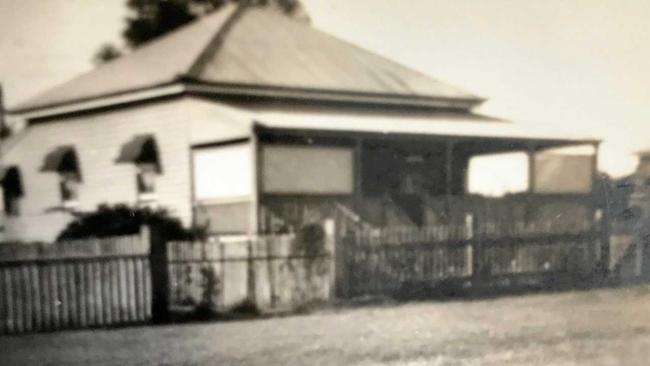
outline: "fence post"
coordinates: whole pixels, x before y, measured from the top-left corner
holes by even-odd
[[[639,239],[638,239],[636,244],[640,247],[639,254],[641,258],[639,263],[640,269],[640,277],[643,281],[647,281],[650,277],[650,250],[648,250],[650,246],[649,238],[650,240],[649,234],[645,234]]]
[[[354,234],[353,236],[349,230],[341,237],[337,235],[334,243],[335,247],[333,255],[334,267],[335,289],[335,296],[341,298],[347,298],[350,293],[350,275],[347,264],[348,256],[351,252],[350,246],[354,244]]]
[[[257,305],[256,298],[256,292],[255,269],[255,264],[253,256],[253,240],[254,240],[251,236],[247,242],[247,300],[252,304]]]
[[[337,253],[336,246],[337,242],[336,233],[336,225],[334,219],[329,219],[324,222],[325,242],[325,248],[328,253],[330,253],[329,262],[329,275],[328,284],[329,288],[328,295],[329,300],[333,300],[336,294],[336,271],[337,265],[336,261]]]
[[[466,249],[465,250],[465,261],[464,263],[466,270],[465,269],[467,275],[472,276],[474,272],[473,263],[474,254],[473,251],[474,230],[474,215],[470,213],[465,213],[465,235],[464,240],[466,240],[465,245]]]
[[[471,222],[472,232],[472,237],[470,242],[472,249],[472,260],[471,264],[472,268],[471,275],[472,273],[472,287],[476,288],[482,280],[481,275],[482,269],[482,265],[481,240],[482,234],[479,229],[478,217],[473,213]]]
[[[169,282],[167,246],[166,239],[158,228],[154,226],[144,226],[141,232],[143,240],[149,239],[149,248],[150,269],[152,285],[152,300],[151,307],[152,319],[154,323],[161,323],[169,320]]]
[[[611,261],[610,256],[610,216],[606,207],[600,210],[599,218],[600,222],[599,224],[601,233],[600,234],[601,246],[600,250],[602,265],[602,275],[605,280],[609,279],[610,273],[610,265]]]
[[[277,291],[276,270],[277,272],[276,259],[276,254],[278,245],[277,241],[277,237],[273,236],[268,236],[264,239],[266,246],[266,261],[268,273],[269,292],[270,302],[271,308],[276,309],[279,297]]]
[[[225,264],[226,266],[225,255],[225,245],[219,240],[219,264],[220,276],[219,274],[220,282],[220,286],[219,297],[220,305],[221,309],[225,308],[226,302],[226,282],[227,284],[226,277],[226,271]]]

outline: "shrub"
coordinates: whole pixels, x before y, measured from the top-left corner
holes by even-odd
[[[139,208],[133,208],[126,205],[100,205],[96,211],[78,214],[77,219],[67,225],[57,237],[58,241],[75,239],[96,238],[137,234],[143,225],[147,225],[156,229],[166,238],[173,240],[190,240],[199,238],[203,236],[203,230],[197,229],[186,229],[178,219],[173,217],[164,209]]]
[[[212,266],[208,265],[200,268],[200,273],[202,277],[201,290],[201,298],[199,304],[195,307],[196,316],[200,319],[208,319],[216,315],[217,305],[216,301],[219,295],[220,289],[220,281]]]

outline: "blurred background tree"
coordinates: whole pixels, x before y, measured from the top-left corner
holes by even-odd
[[[128,0],[126,4],[132,14],[126,20],[126,26],[122,34],[127,45],[130,49],[134,49],[148,42],[172,31],[200,17],[219,9],[229,3],[246,3],[251,6],[262,6],[271,8],[293,18],[308,22],[309,19],[299,0]],[[104,44],[93,57],[96,64],[108,62],[122,55],[118,47],[111,44]]]

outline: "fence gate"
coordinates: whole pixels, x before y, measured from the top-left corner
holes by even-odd
[[[209,241],[185,242],[167,242],[167,268],[169,279],[168,296],[170,309],[175,312],[184,312],[202,309],[220,312],[225,312],[245,306],[263,311],[288,310],[303,306],[313,302],[326,301],[332,298],[334,289],[334,234],[333,227],[325,230],[322,237],[309,237],[298,234],[213,239]]]

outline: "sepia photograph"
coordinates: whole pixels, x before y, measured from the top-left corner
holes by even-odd
[[[293,366],[650,365],[650,9],[650,2],[637,0],[0,0],[0,365],[192,365]]]

